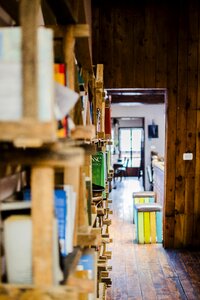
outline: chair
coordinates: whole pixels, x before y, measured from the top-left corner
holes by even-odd
[[[127,171],[129,160],[128,158],[127,158],[124,163],[123,166],[120,166],[116,168],[115,173],[115,177],[120,177],[120,182],[122,179],[122,178],[127,176]]]
[[[148,165],[147,168],[147,173],[150,187],[149,188],[150,191],[153,191],[153,176],[152,169],[150,165]]]

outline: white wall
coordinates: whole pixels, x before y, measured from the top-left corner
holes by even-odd
[[[147,167],[148,164],[150,164],[150,155],[151,149],[157,152],[160,156],[165,157],[165,104],[153,105],[141,105],[133,106],[129,105],[129,106],[126,105],[112,104],[111,111],[111,116],[116,118],[119,117],[143,117],[145,121],[145,166]],[[154,120],[154,123],[158,125],[159,131],[159,137],[150,139],[148,137],[148,125],[152,124],[152,120]],[[145,173],[145,180],[146,184],[145,189],[149,189],[148,180],[146,172]]]

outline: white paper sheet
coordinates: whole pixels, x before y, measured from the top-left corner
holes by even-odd
[[[77,101],[79,97],[79,94],[65,86],[62,85],[56,82],[55,83],[55,94],[56,112],[56,118],[59,120],[63,119],[70,111],[73,108]]]

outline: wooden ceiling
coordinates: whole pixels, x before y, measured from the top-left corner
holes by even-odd
[[[15,23],[15,25],[19,25],[19,5],[18,1],[14,0],[10,0],[4,1],[6,0],[0,0],[0,5],[5,11],[5,12],[9,14],[9,15]]]
[[[165,89],[130,89],[132,88],[125,89],[127,88],[121,89],[118,88],[114,89],[106,89],[107,93],[107,96],[111,96],[111,100],[113,104],[122,103],[133,103],[152,104],[158,104],[165,103]]]
[[[78,1],[79,5],[75,5],[73,0],[61,0],[57,1],[53,0],[41,0],[42,9],[45,23],[47,25],[61,24],[74,23],[89,23],[91,27],[91,8],[88,1]],[[154,104],[159,104],[165,102],[165,89],[152,89],[138,88],[140,89],[132,88],[111,88],[107,89],[107,93],[112,99],[112,103],[131,103]],[[92,66],[92,59],[91,42],[85,39],[81,39],[76,41],[76,53],[80,60],[81,65],[89,70],[88,64],[88,60]],[[19,2],[16,0],[0,0],[0,5],[11,17],[14,21],[15,25],[19,25]],[[106,70],[105,79],[107,78],[109,68],[107,66]],[[84,11],[90,13],[89,17],[83,14]],[[93,42],[93,47],[95,41],[98,42],[96,37]],[[89,53],[89,60],[87,53]],[[109,51],[105,53],[109,54]],[[51,13],[54,11],[54,14]],[[81,15],[80,10],[82,13]]]
[[[47,24],[61,24],[59,25],[73,24],[78,22],[78,7],[77,3],[79,3],[79,0],[78,1],[68,0],[58,0],[60,1],[52,0],[41,0],[42,10],[43,8],[44,16],[45,20],[47,20]],[[19,25],[19,1],[17,0],[0,0],[0,5],[5,11],[9,13],[9,14],[16,23],[16,25]]]

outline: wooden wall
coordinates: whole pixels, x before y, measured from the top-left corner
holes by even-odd
[[[167,139],[166,172],[165,214],[164,231],[164,247],[171,247],[180,248],[188,246],[195,246],[200,247],[200,5],[198,0],[162,1],[154,0],[118,1],[93,0],[93,63],[104,63],[104,85],[108,88],[166,88],[168,95],[167,103],[166,132]],[[195,158],[191,161],[183,161],[184,152],[192,152]]]

